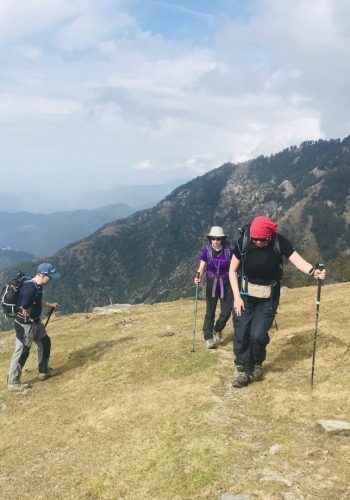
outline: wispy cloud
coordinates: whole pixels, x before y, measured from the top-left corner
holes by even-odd
[[[197,10],[198,9],[192,9],[184,6],[176,2],[170,2],[158,0],[156,3],[171,10],[179,12],[187,16],[203,19],[206,21],[212,21],[214,20],[214,16],[213,14],[209,14],[205,12]]]
[[[132,166],[132,170],[141,171],[147,171],[154,170],[155,168],[151,163],[149,160],[143,160]]]
[[[349,134],[350,119],[347,104],[350,81],[350,3],[346,0],[297,0],[249,0],[232,3],[225,0],[197,2],[193,1],[89,0],[29,0],[20,3],[9,0],[0,0],[0,143],[4,162],[21,175],[29,169],[34,173],[44,166],[48,176],[56,174],[58,163],[72,179],[81,180],[83,171],[84,183],[78,182],[80,191],[120,182],[165,181],[175,177],[184,178],[204,172],[226,161],[239,161],[262,154],[269,154],[307,139],[343,137]],[[11,186],[13,177],[4,173],[3,184]],[[58,181],[64,191],[65,179],[63,174]],[[241,15],[240,4],[244,5],[245,16]]]

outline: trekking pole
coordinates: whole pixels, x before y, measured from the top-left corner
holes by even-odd
[[[191,352],[195,352],[195,342],[196,328],[197,310],[198,296],[198,292],[199,284],[196,284],[195,301],[195,306],[193,322],[193,328],[192,343],[192,347]],[[196,274],[196,278],[199,278],[200,274],[198,271]]]
[[[320,305],[321,291],[322,281],[318,277],[317,282],[317,289],[316,310],[315,327],[313,339],[313,354],[312,359],[311,382],[311,388],[313,388],[314,380],[315,361],[316,351],[316,347],[318,328],[319,311]],[[323,270],[325,268],[324,264],[319,263],[315,265],[316,270],[317,269]]]
[[[47,325],[51,317],[53,312],[54,312],[54,308],[50,308],[50,310],[47,316],[47,319],[44,326],[46,328]]]

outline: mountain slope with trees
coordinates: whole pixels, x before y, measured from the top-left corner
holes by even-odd
[[[269,157],[260,157],[242,164],[228,163],[179,187],[153,208],[135,213],[129,217],[106,225],[90,236],[59,251],[53,258],[62,275],[62,279],[55,283],[55,294],[66,312],[89,310],[94,306],[110,303],[133,303],[166,301],[194,295],[193,276],[198,264],[199,253],[211,225],[222,225],[232,241],[237,237],[237,228],[255,215],[264,214],[278,221],[281,233],[290,238],[297,250],[313,263],[321,259],[330,268],[329,281],[341,281],[350,279],[349,253],[350,249],[350,203],[349,199],[350,173],[350,136],[342,140],[308,141]],[[285,285],[292,286],[309,284],[310,280],[289,265],[285,265]]]

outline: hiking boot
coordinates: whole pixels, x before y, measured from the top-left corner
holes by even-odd
[[[244,369],[245,368],[241,366],[237,366],[237,369],[238,373],[232,385],[236,388],[242,388],[248,385],[251,381],[250,376]]]
[[[216,347],[216,345],[213,339],[208,339],[207,341],[206,339],[206,344],[208,349],[212,349]]]
[[[221,331],[219,332],[215,332],[216,342],[219,344],[223,344],[224,342],[224,340],[222,332]]]
[[[30,388],[30,385],[28,384],[17,383],[13,384],[8,384],[7,387],[10,392],[22,392]]]
[[[39,380],[42,381],[43,381],[58,374],[58,370],[57,369],[51,368],[49,367],[47,372],[45,373],[39,373]]]
[[[254,369],[251,376],[252,380],[262,380],[264,377],[263,368],[262,364],[255,364],[254,367]]]

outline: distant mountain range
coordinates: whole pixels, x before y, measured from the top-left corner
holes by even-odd
[[[261,156],[243,164],[228,163],[179,187],[154,207],[107,224],[85,239],[69,245],[58,252],[52,258],[63,277],[56,282],[51,293],[62,303],[64,312],[91,310],[91,307],[111,303],[133,303],[171,300],[194,295],[193,280],[201,249],[210,226],[222,225],[232,241],[236,238],[238,226],[250,220],[255,215],[264,214],[279,222],[280,230],[310,262],[323,261],[330,270],[329,279],[333,281],[350,279],[350,191],[350,136],[343,140],[307,141],[268,157]],[[285,266],[285,283],[289,286],[311,283],[309,279],[290,266]],[[28,270],[34,266],[28,263]]]
[[[119,188],[113,188],[100,192],[96,191],[84,196],[75,198],[69,205],[80,207],[72,210],[59,211],[51,213],[37,213],[38,208],[44,209],[46,201],[39,199],[42,206],[38,207],[38,200],[34,198],[32,202],[36,209],[35,213],[28,211],[13,211],[13,207],[18,209],[22,203],[31,204],[31,198],[27,196],[22,199],[18,196],[9,197],[5,194],[0,196],[0,210],[3,205],[9,209],[0,212],[0,245],[32,254],[38,257],[52,254],[67,245],[87,236],[105,224],[131,215],[138,209],[153,206],[162,199],[181,183],[181,180],[175,180],[159,185],[149,185],[123,186]],[[21,253],[18,252],[14,255],[16,264]],[[8,262],[9,253],[7,253],[4,262]]]
[[[23,262],[34,259],[34,255],[30,254],[30,253],[19,250],[15,250],[10,248],[0,248],[0,271],[4,269],[19,265]]]
[[[90,210],[108,205],[126,204],[134,211],[154,206],[174,189],[180,185],[188,181],[188,179],[176,179],[161,184],[153,185],[138,185],[126,186],[122,185],[116,186],[110,185],[108,189],[100,190],[94,190],[89,192],[83,191],[80,193],[69,194],[69,190],[64,193],[54,193],[44,192],[40,194],[40,199],[25,192],[23,194],[19,189],[11,194],[0,191],[0,212],[19,213],[17,212],[49,213],[67,211],[74,211],[84,209]]]
[[[5,212],[0,212],[0,244],[4,247],[8,247],[21,250],[39,256],[51,255],[68,244],[87,236],[106,223],[128,216],[135,211],[126,204],[114,204],[91,210],[79,210],[63,212],[58,212],[50,214],[37,214],[26,212],[11,213]]]
[[[74,203],[76,207],[83,208],[91,208],[101,206],[110,203],[124,203],[131,207],[134,211],[152,207],[176,188],[189,180],[190,179],[176,179],[157,185],[143,185],[123,186],[111,188],[107,190],[94,191],[81,198],[77,197],[74,198]]]

